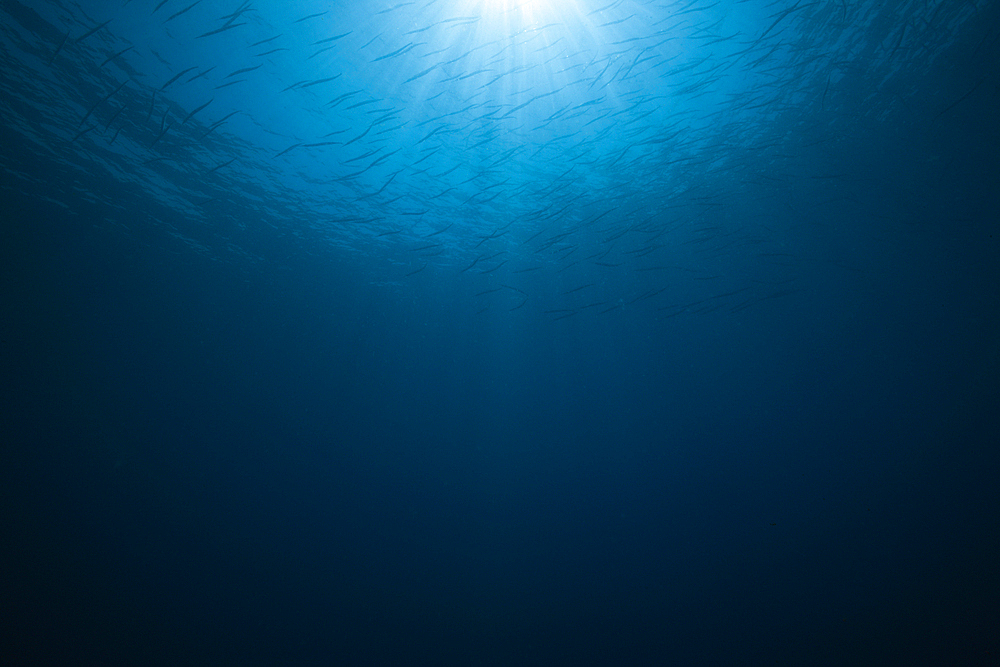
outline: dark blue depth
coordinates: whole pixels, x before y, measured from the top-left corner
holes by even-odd
[[[0,1],[0,263],[2,360],[0,650],[4,664],[574,665],[992,665],[1000,654],[1000,455],[999,164],[1000,8],[987,0],[684,1],[588,0],[263,3],[258,0],[69,2]]]

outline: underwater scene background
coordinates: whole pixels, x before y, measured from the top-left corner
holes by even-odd
[[[997,235],[1000,205],[1000,6],[988,0],[416,0],[410,1],[112,0],[96,2],[0,0],[0,220],[3,554],[0,651],[8,664],[708,665],[995,664],[1000,647],[1000,455],[1000,258]]]

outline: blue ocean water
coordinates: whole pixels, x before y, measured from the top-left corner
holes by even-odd
[[[0,0],[2,455],[3,572],[0,605],[4,664],[687,665],[995,665],[1000,653],[1000,408],[1000,215],[1000,7],[988,0],[437,0],[346,2],[231,0],[34,1]]]

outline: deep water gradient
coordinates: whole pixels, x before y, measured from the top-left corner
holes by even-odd
[[[265,2],[260,0],[0,1],[0,46],[0,364],[0,654],[8,665],[994,665],[1000,660],[1000,243],[1000,6],[988,0],[680,0]]]

